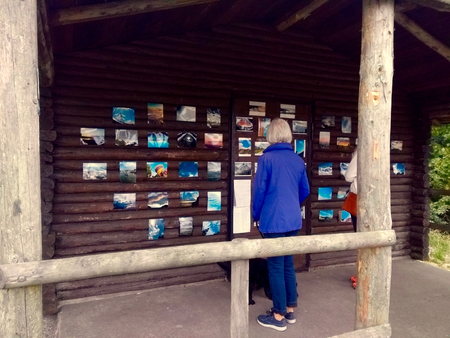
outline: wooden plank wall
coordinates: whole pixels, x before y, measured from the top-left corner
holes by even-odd
[[[353,129],[355,134],[359,77],[358,66],[302,33],[276,33],[272,28],[257,24],[241,24],[215,27],[212,31],[201,31],[55,56],[56,74],[52,100],[57,137],[54,142],[52,178],[55,182],[52,231],[56,234],[55,257],[60,257],[211,241],[226,240],[228,179],[227,174],[228,144],[228,122],[230,99],[234,93],[251,93],[259,97],[266,96],[299,100],[312,100],[316,102],[316,126],[321,115],[350,116],[354,119]],[[413,135],[408,101],[404,95],[394,92],[393,139],[403,140],[403,153],[394,156],[393,160],[406,163],[406,175],[392,178],[393,225],[398,232],[398,242],[394,248],[394,256],[409,253],[408,243],[411,196]],[[101,278],[92,280],[57,284],[58,299],[69,299],[99,294],[126,291],[220,277],[221,271],[213,265],[182,270]],[[207,107],[222,108],[222,126],[212,132],[224,133],[224,149],[220,151],[204,150],[201,140],[196,150],[180,152],[173,142],[178,131],[196,131],[202,141],[205,132],[211,131],[205,126]],[[120,128],[111,121],[111,109],[115,106],[136,108],[136,124],[128,129],[139,129],[139,147],[120,148],[114,145],[113,129]],[[86,183],[82,177],[82,163],[96,161],[108,162],[108,179],[103,182]],[[169,179],[158,182],[145,179],[144,163],[153,159],[169,161]],[[106,144],[102,146],[79,146],[80,127],[97,127],[106,129]],[[169,151],[155,151],[146,147],[146,132],[155,129],[169,131],[171,141]],[[113,192],[136,192],[138,200],[136,211],[112,211]],[[324,160],[336,163],[350,159],[351,148],[344,152],[332,148],[326,152],[317,150],[317,138],[319,128],[315,128],[315,153],[313,165]],[[117,165],[121,160],[135,160],[138,164],[138,184],[120,184]],[[146,121],[146,106],[148,102],[163,103],[167,120],[165,126],[150,128]],[[170,208],[163,210],[147,209],[146,196],[147,191],[170,191]],[[352,252],[335,254],[321,254],[312,256],[312,267],[355,261]],[[181,160],[197,160],[200,167],[199,179],[178,180],[176,163]],[[147,239],[148,218],[166,217],[166,234],[164,239],[153,241]],[[200,190],[200,206],[191,209],[179,208],[177,194],[182,190]],[[178,105],[192,105],[197,107],[198,123],[181,123],[175,121],[175,110]],[[205,209],[206,191],[220,190],[222,194],[222,211],[211,217]],[[179,237],[177,216],[194,216],[195,228],[193,237]],[[222,179],[218,182],[205,182],[206,161],[222,161]],[[218,218],[223,222],[220,235],[206,237],[201,235],[201,221]],[[317,188],[324,185],[336,187],[346,184],[335,175],[327,181],[314,175],[312,181],[313,196],[317,196]],[[348,224],[338,224],[335,218],[329,226],[313,223],[315,233],[350,231]],[[312,219],[317,219],[317,210],[326,206],[339,211],[342,202],[334,199],[327,205],[313,201]]]

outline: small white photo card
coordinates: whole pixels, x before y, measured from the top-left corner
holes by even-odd
[[[205,138],[204,142],[205,148],[214,149],[218,149],[223,147],[223,134],[213,133],[205,133]]]
[[[319,148],[322,149],[329,149],[330,141],[330,132],[326,132],[322,131],[319,134]]]
[[[168,176],[168,163],[166,162],[147,162],[146,166],[147,178],[153,178],[162,177],[164,178]]]
[[[219,191],[216,191],[212,192],[208,192],[207,195],[207,211],[220,211],[221,209],[221,192]]]
[[[198,177],[198,162],[180,162],[179,165],[179,177]]]
[[[331,200],[332,198],[332,187],[319,187],[318,190],[318,200]]]
[[[266,137],[267,131],[269,126],[271,122],[271,119],[269,118],[259,118],[258,121],[259,121],[258,130],[258,137]]]
[[[287,119],[295,119],[296,107],[295,105],[285,104],[280,104],[280,118]]]
[[[240,157],[247,157],[251,156],[251,138],[238,138],[239,144],[239,149],[238,153]]]
[[[113,205],[114,209],[136,209],[136,193],[114,193],[113,201]]]
[[[217,221],[203,221],[202,224],[202,234],[205,236],[209,236],[216,235],[220,233],[220,220],[215,220]]]
[[[322,116],[322,122],[321,127],[324,128],[334,128],[335,126],[335,116]]]
[[[352,121],[351,117],[342,117],[341,120],[341,129],[342,133],[346,133],[348,134],[352,132]]]
[[[301,139],[297,139],[294,141],[295,148],[294,146],[295,153],[299,155],[300,157],[305,158],[306,152],[306,140]]]
[[[337,195],[337,199],[345,199],[346,196],[349,189],[349,187],[339,187],[338,190]]]
[[[349,147],[350,145],[350,139],[347,137],[337,137],[337,146],[340,147]]]
[[[121,182],[124,183],[136,183],[136,162],[135,162],[121,161],[123,162],[119,162],[119,170],[120,172],[119,177]]]
[[[120,129],[116,129],[115,132],[115,144],[118,146],[138,146],[138,131],[136,130]]]
[[[252,132],[253,130],[253,118],[245,117],[236,117],[236,131],[248,132]]]
[[[113,107],[112,110],[112,117],[113,121],[122,124],[135,124],[135,111],[133,108],[119,107]]]
[[[235,162],[235,176],[251,176],[251,162]]]
[[[333,218],[334,213],[333,210],[319,210],[319,221],[331,221]]]
[[[397,140],[392,140],[391,143],[391,150],[396,152],[400,152],[402,151],[403,141]]]
[[[155,103],[147,103],[147,123],[150,124],[163,124],[164,122],[164,113],[163,104]]]
[[[83,163],[83,180],[105,180],[107,177],[107,163]]]
[[[255,155],[257,156],[261,156],[263,154],[264,150],[268,148],[270,145],[270,143],[269,142],[261,141],[256,141],[255,144]]]
[[[180,206],[183,207],[187,207],[198,206],[199,200],[199,191],[181,191],[180,194]]]
[[[344,210],[340,210],[340,222],[347,223],[351,223],[351,214],[348,212]]]
[[[393,173],[396,175],[404,175],[405,173],[405,164],[403,163],[393,163]]]
[[[182,132],[177,134],[177,147],[180,148],[195,148],[197,144],[197,134],[193,132]]]
[[[266,114],[266,104],[265,102],[253,101],[249,101],[249,115],[252,116],[265,116]]]
[[[221,162],[208,162],[207,165],[207,180],[210,181],[219,181],[221,177]]]
[[[147,138],[148,148],[169,148],[169,136],[167,132],[148,132],[147,134]]]
[[[177,121],[188,122],[196,122],[196,107],[192,106],[178,106],[176,114],[176,119]]]
[[[306,210],[305,206],[303,206],[301,207],[301,211],[302,219],[305,220],[306,218]]]
[[[148,207],[154,209],[158,209],[169,206],[168,192],[151,192],[149,193],[148,194]]]
[[[193,233],[193,217],[179,217],[180,235],[181,236],[191,236]]]
[[[292,133],[295,134],[307,134],[307,121],[295,120],[293,120],[292,123]]]
[[[207,108],[207,126],[210,128],[215,128],[220,127],[221,123],[221,113],[220,109],[216,108]]]
[[[80,141],[80,145],[103,145],[105,142],[105,129],[101,128],[80,128],[80,132],[81,136]]]
[[[160,238],[164,238],[164,221],[163,217],[158,219],[149,219],[148,239],[151,240],[156,240]]]
[[[318,168],[318,174],[321,175],[332,175],[332,163],[330,162],[322,162],[324,163],[319,163]]]
[[[348,162],[341,162],[340,165],[340,175],[343,179],[344,177],[346,172],[349,164]]]

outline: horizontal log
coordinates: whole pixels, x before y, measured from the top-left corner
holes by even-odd
[[[54,123],[53,119],[43,117],[42,115],[39,119],[40,128],[43,130],[52,130],[54,127]]]
[[[117,210],[114,212],[110,212],[87,214],[58,214],[53,216],[53,223],[89,222],[112,220],[117,220],[151,218],[161,218],[173,216],[179,217],[188,216],[196,216],[205,214],[206,211],[204,207],[189,207],[191,208],[168,209],[169,208],[129,211]],[[227,206],[223,206],[221,211],[207,212],[207,214],[212,216],[227,212]]]
[[[218,271],[217,272],[213,272],[181,276],[174,276],[159,280],[132,282],[124,284],[114,284],[101,287],[77,289],[57,292],[57,296],[60,301],[63,300],[77,299],[86,297],[95,296],[125,292],[146,290],[176,285],[206,281],[217,279],[224,279],[224,272]]]
[[[420,253],[415,252],[411,252],[410,256],[411,256],[412,259],[421,260],[427,260],[427,257],[424,255]]]
[[[41,210],[42,214],[46,214],[50,212],[51,210],[52,212],[53,204],[52,202],[46,202],[42,201],[41,204]]]
[[[120,231],[128,231],[148,229],[148,219],[136,219],[132,220],[103,221],[97,222],[68,223],[54,224],[52,226],[52,231],[56,232],[59,235],[70,235],[88,233],[96,233]],[[193,218],[193,226],[201,226],[203,221],[213,220],[212,219],[221,221],[221,227],[227,228],[228,218],[226,214],[218,214],[213,217],[207,214],[200,215]],[[179,226],[178,218],[174,217],[166,217],[164,224],[165,228],[175,228]]]
[[[354,258],[356,262],[357,250],[350,250],[348,251],[328,252],[322,253],[310,254],[310,259],[313,261],[322,260],[326,260],[345,257],[345,258],[354,257]]]
[[[48,260],[53,258],[54,256],[55,250],[54,246],[43,246],[42,249],[42,259],[44,260]]]
[[[42,201],[47,202],[51,202],[53,200],[54,196],[54,191],[51,189],[41,189],[41,195]]]
[[[44,162],[51,163],[53,162],[53,156],[49,155],[51,154],[45,153],[40,153],[40,159],[41,163],[46,163]]]
[[[52,175],[53,173],[53,167],[52,165],[42,164],[41,163],[40,170],[41,177],[48,177]]]
[[[42,130],[41,128],[40,133],[40,140],[43,141],[47,141],[51,142],[55,140],[57,136],[56,131],[54,130]]]
[[[450,190],[434,189],[428,189],[429,195],[430,196],[450,196]]]
[[[97,183],[59,183],[54,191],[59,194],[74,193],[87,193],[110,192],[142,192],[161,191],[161,189],[168,190],[178,190],[182,191],[195,190],[203,190],[207,189],[216,190],[222,190],[227,189],[228,181],[205,181],[195,180],[191,179],[181,179],[178,181],[173,181],[162,184],[157,184],[153,182],[144,182],[137,184],[128,184],[111,182],[107,184],[102,183],[101,181]]]
[[[125,149],[119,147],[112,152],[104,151],[101,147],[97,148],[92,148],[81,147],[77,148],[58,148],[53,153],[53,157],[57,160],[73,160],[96,161],[96,162],[121,159],[123,161],[131,160],[136,161],[142,160],[155,161],[173,160],[184,161],[227,161],[227,152],[223,151],[218,151],[210,149],[194,149],[187,151],[181,151],[178,149],[150,149],[146,148],[134,149],[130,147]]]
[[[378,326],[362,329],[351,332],[338,335],[330,337],[328,338],[366,338],[371,337],[376,338],[387,337],[391,337],[392,333],[391,326],[390,324],[386,324]]]
[[[53,108],[42,108],[40,111],[42,117],[48,119],[52,119],[54,116],[54,112]]]
[[[41,178],[41,189],[49,189],[53,190],[55,187],[55,185],[54,180],[53,180],[49,178]]]
[[[50,225],[52,223],[53,219],[53,215],[50,213],[46,213],[48,214],[42,214],[42,222],[43,226]]]
[[[405,256],[407,256],[411,254],[411,249],[410,248],[406,249],[397,251],[393,251],[392,254],[392,258],[400,257]]]
[[[199,236],[195,237],[191,236],[186,236],[175,238],[168,240],[150,241],[132,242],[128,243],[112,244],[92,246],[87,246],[68,248],[60,248],[55,250],[55,258],[62,258],[67,257],[101,253],[144,249],[166,247],[170,247],[180,245],[189,245],[201,243],[215,243],[225,241],[227,240],[227,235],[223,234],[212,236]]]
[[[47,141],[42,141],[39,143],[40,147],[40,152],[43,153],[47,152],[51,153],[53,151],[54,147],[52,143]]]
[[[309,236],[302,236],[279,239],[252,240],[237,242],[210,243],[194,245],[125,252],[43,261],[4,265],[0,265],[0,289],[61,282],[66,282],[83,279],[131,273],[138,273],[173,268],[210,264],[221,261],[227,261],[284,255],[303,254],[330,251],[337,251],[394,245],[396,236],[394,230],[376,231],[361,233]]]
[[[430,226],[428,226],[432,229],[439,230],[445,232],[450,232],[450,225],[448,224],[440,224],[430,223]]]
[[[210,264],[206,265],[192,267],[172,269],[155,271],[143,273],[132,274],[95,278],[71,282],[66,282],[55,284],[55,291],[65,291],[88,288],[100,288],[112,285],[120,285],[124,286],[128,283],[147,281],[156,281],[179,276],[186,276],[198,274],[205,274],[222,272],[223,276],[225,274],[224,270],[217,264]]]

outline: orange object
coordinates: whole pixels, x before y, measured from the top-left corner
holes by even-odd
[[[342,207],[342,209],[350,213],[351,215],[356,216],[357,216],[357,195],[351,192],[350,192],[347,197]]]

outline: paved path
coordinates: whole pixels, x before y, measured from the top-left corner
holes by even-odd
[[[47,319],[47,337],[68,338],[192,338],[229,338],[230,284],[221,280],[191,285],[166,288],[133,294],[110,297],[104,297],[94,301],[63,305],[57,319],[57,332],[53,334],[51,320]],[[345,266],[298,274],[299,306],[296,313],[298,320],[296,324],[289,326],[287,331],[281,333],[259,326],[256,322],[257,315],[262,314],[271,307],[271,303],[264,295],[263,290],[255,291],[254,298],[256,304],[250,307],[250,338],[280,337],[287,338],[324,338],[353,331],[356,299],[355,292],[351,287],[348,277],[354,272],[355,266]],[[390,317],[394,338],[450,338],[450,272],[407,258],[393,260],[393,272]]]

